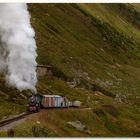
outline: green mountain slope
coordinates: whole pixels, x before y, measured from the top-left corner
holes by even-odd
[[[133,13],[134,8],[130,5],[118,4],[62,4],[47,4],[45,5],[39,4],[29,6],[32,17],[32,24],[36,31],[36,36],[38,48],[38,63],[43,64],[51,64],[54,68],[54,73],[58,78],[61,73],[61,78],[68,81],[76,80],[80,85],[88,87],[89,84],[98,85],[111,92],[114,94],[124,94],[135,92],[135,94],[139,94],[139,81],[140,79],[138,75],[140,74],[139,69],[140,64],[139,63],[140,58],[139,55],[140,51],[139,42],[140,35],[139,28],[139,12],[135,10]],[[129,22],[129,15],[133,14],[131,19]],[[127,11],[119,9],[124,9],[125,6]],[[123,15],[125,11],[126,15]]]
[[[55,110],[51,113],[53,118],[55,119],[48,122],[47,118],[40,121],[46,126],[44,126],[52,131],[54,136],[140,136],[140,120],[139,122],[140,114],[140,101],[139,103],[140,95],[140,39],[140,8],[139,4],[29,4],[29,9],[31,16],[31,22],[36,34],[37,48],[38,55],[37,62],[40,64],[51,65],[54,77],[51,79],[48,77],[39,77],[37,86],[38,92],[45,94],[47,93],[65,95],[71,100],[81,100],[84,107],[91,108],[91,111],[83,110],[78,112],[73,110],[60,112]],[[85,132],[80,132],[74,128],[67,125],[67,121],[79,121],[85,124],[91,132],[83,131]],[[31,129],[27,122],[14,129],[18,132],[17,136],[33,136],[33,133],[27,130]],[[23,103],[27,101],[21,96],[15,103],[19,105],[18,100],[23,100]],[[1,99],[7,100],[3,97],[7,91],[5,89]],[[15,90],[9,88],[12,92],[13,97]],[[26,108],[24,104],[21,108],[25,110]],[[33,125],[33,120],[29,122]],[[17,95],[20,93],[16,90]],[[4,83],[2,79],[0,83]],[[70,114],[76,114],[73,116]],[[42,134],[44,137],[46,134]],[[3,86],[4,89],[7,88]],[[10,98],[9,93],[8,96]]]

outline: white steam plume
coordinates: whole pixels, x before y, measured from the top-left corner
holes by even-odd
[[[1,2],[0,7],[0,72],[4,73],[5,75],[6,80],[9,85],[15,87],[21,91],[24,90],[29,89],[35,92],[36,91],[35,86],[37,81],[36,72],[36,64],[37,66],[36,59],[37,56],[36,51],[36,43],[34,38],[35,34],[34,31],[31,26],[30,21],[30,16],[27,7],[27,5],[22,3],[18,4],[13,3],[9,4],[2,4]]]

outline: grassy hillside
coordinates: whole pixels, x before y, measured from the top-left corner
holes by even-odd
[[[39,119],[44,126],[45,129],[50,129],[52,136],[140,136],[140,120],[139,122],[140,114],[140,92],[140,34],[140,8],[139,4],[29,4],[29,9],[31,16],[31,22],[36,34],[37,48],[38,55],[37,62],[40,64],[51,65],[54,77],[51,79],[47,77],[39,77],[37,86],[38,92],[45,94],[49,92],[55,94],[66,95],[71,100],[81,100],[84,106],[90,108],[90,110],[69,110],[62,111],[54,110],[49,112],[52,117],[49,123],[47,118],[43,118],[42,116],[38,116],[37,120]],[[23,108],[20,110],[26,110],[25,104],[26,100],[24,99],[23,95],[27,95],[27,92],[20,97],[20,92],[3,86],[3,79],[1,79],[2,86],[1,89],[4,102],[8,103],[7,98],[14,99],[14,95],[19,98],[14,102],[12,100],[10,104],[17,104],[17,108]],[[34,136],[30,128],[36,121],[31,120],[15,128],[17,132],[17,136],[25,136]],[[89,131],[80,132],[66,123],[70,121],[79,121],[86,125]],[[43,132],[40,136],[46,136],[48,132]],[[18,106],[21,99],[23,104],[23,106]],[[5,111],[5,114],[9,111]],[[30,127],[27,125],[30,123]]]
[[[72,82],[75,81],[77,86],[81,86],[90,89],[96,89],[96,85],[100,87],[97,89],[102,88],[110,92],[114,95],[119,94],[124,94],[130,96],[134,95],[139,94],[140,88],[139,89],[140,77],[137,75],[140,75],[139,68],[140,64],[139,62],[140,58],[139,43],[140,34],[139,29],[139,20],[136,19],[139,18],[139,11],[136,11],[132,5],[126,4],[58,4],[34,4],[29,6],[29,9],[32,16],[32,24],[36,32],[36,37],[39,57],[38,58],[38,63],[43,64],[49,64],[53,66],[54,75],[66,81]],[[129,22],[129,15],[132,15],[132,18]]]

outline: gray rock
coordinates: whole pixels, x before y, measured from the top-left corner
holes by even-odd
[[[83,131],[86,126],[84,125],[79,121],[71,121],[66,123],[72,126],[78,130],[81,131]]]
[[[91,132],[87,126],[83,124],[79,121],[71,121],[66,123],[68,124],[75,128],[76,130],[85,132],[89,134],[91,134]]]

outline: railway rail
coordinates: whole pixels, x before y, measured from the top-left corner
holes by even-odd
[[[0,129],[2,127],[12,123],[24,118],[26,118],[28,116],[35,113],[35,112],[24,112],[25,113],[20,114],[11,118],[8,118],[0,121]],[[91,109],[91,108],[87,108],[87,107],[80,107],[80,108],[76,108],[76,107],[70,107],[70,108],[59,108],[65,110],[65,109]],[[50,110],[56,109],[56,108],[48,108]],[[43,108],[42,110],[44,110]],[[57,108],[58,109],[58,108]],[[46,110],[46,109],[45,109]],[[37,112],[36,113],[37,113]]]
[[[15,116],[14,117],[5,119],[0,121],[0,127],[2,127],[12,123],[19,120],[24,118],[32,114],[34,114],[30,112],[26,112],[19,115]]]

